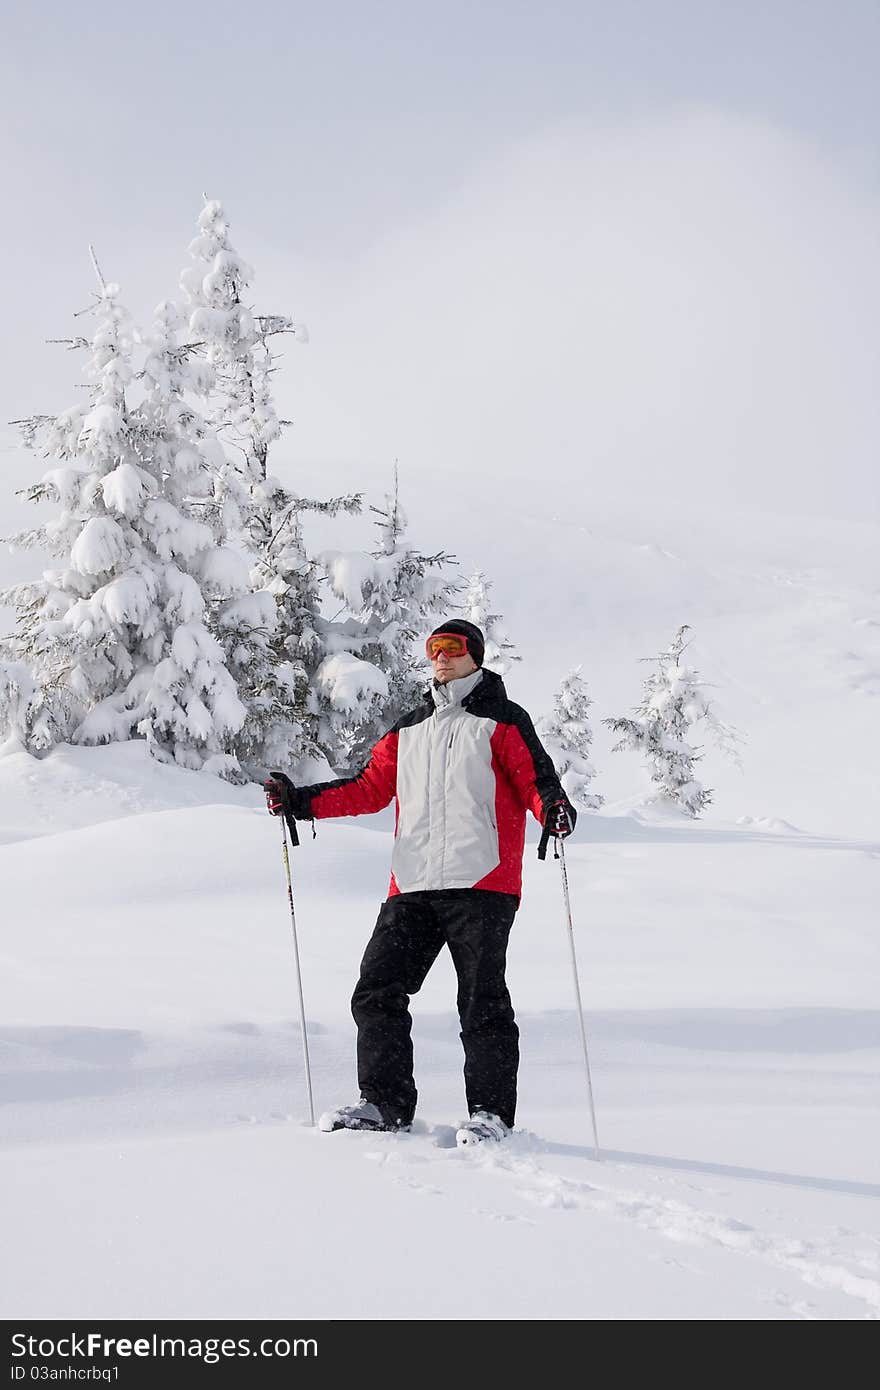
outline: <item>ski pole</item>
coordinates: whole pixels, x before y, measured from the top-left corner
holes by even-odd
[[[576,955],[563,837],[554,838],[554,856],[560,860],[564,898],[578,1018],[580,1026],[589,1101],[594,1139],[595,1155],[598,1161],[601,1157],[598,1136],[585,1026]]]
[[[313,1097],[307,1032],[296,924],[291,873],[287,839],[287,818],[283,814],[280,818],[282,831],[283,855],[286,874],[293,940],[302,1034],[304,1065],[308,1096],[310,1119],[312,1127],[316,1124]],[[299,840],[295,826],[295,821],[291,820],[289,826],[292,846],[298,846]]]

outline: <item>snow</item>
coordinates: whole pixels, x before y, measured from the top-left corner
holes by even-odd
[[[50,469],[43,476],[42,481],[49,491],[51,496],[59,501],[62,507],[67,510],[74,506],[86,474],[84,470],[68,466]]]
[[[365,702],[374,696],[387,696],[388,684],[384,672],[370,663],[362,661],[348,652],[339,652],[325,658],[316,671],[315,684],[318,690],[325,695],[335,709],[346,711],[363,711]]]
[[[165,614],[170,621],[182,624],[196,622],[203,617],[205,606],[201,591],[192,576],[183,573],[172,564],[167,564],[163,572],[163,583],[169,596],[165,606]]]
[[[341,552],[327,549],[319,555],[319,561],[326,568],[334,592],[343,599],[351,610],[356,613],[360,612],[364,605],[364,590],[375,583],[379,565],[375,558],[363,552]]]
[[[510,945],[510,982],[522,1029],[519,1130],[502,1149],[468,1152],[453,1147],[463,1105],[451,965],[442,957],[414,1004],[419,1116],[412,1135],[319,1134],[309,1129],[279,823],[266,816],[261,791],[159,764],[132,743],[94,750],[61,746],[40,762],[16,752],[0,761],[0,862],[6,907],[0,999],[0,1065],[5,1099],[0,1208],[7,1252],[0,1288],[6,1316],[416,1318],[854,1319],[880,1316],[880,1259],[876,891],[880,843],[764,825],[629,814],[582,815],[567,855],[602,1151],[594,1160],[557,865],[537,862],[530,831],[523,900]],[[387,876],[391,813],[323,824],[291,856],[317,1110],[356,1098],[349,995]],[[406,1230],[405,1256],[387,1232]]]
[[[502,1150],[464,1153],[450,1146],[464,1109],[454,979],[444,954],[413,1003],[419,1110],[412,1135],[318,1135],[309,1128],[280,826],[266,815],[261,791],[149,758],[144,742],[93,748],[60,746],[38,761],[8,744],[0,761],[0,871],[4,907],[0,954],[0,1082],[4,1096],[0,1212],[5,1247],[0,1299],[6,1317],[207,1317],[685,1319],[876,1319],[880,1311],[880,1058],[876,703],[880,689],[876,527],[676,508],[665,516],[591,500],[504,497],[475,479],[467,507],[422,483],[417,530],[484,568],[522,659],[507,677],[510,693],[536,717],[548,710],[563,674],[581,662],[591,692],[599,814],[582,813],[566,854],[603,1158],[594,1157],[557,863],[536,860],[537,826],[531,825],[508,974],[523,1037],[517,1134]],[[387,886],[393,811],[306,827],[291,860],[317,1111],[357,1099],[349,1000],[361,955]],[[699,771],[716,796],[697,821],[644,802],[650,786],[636,754],[613,754],[601,719],[636,705],[650,658],[685,620],[713,706],[744,735],[740,770],[708,743]],[[543,579],[558,559],[566,584],[548,605]],[[11,581],[33,568],[28,554],[0,561]],[[199,606],[187,582],[178,601]]]
[[[98,592],[89,603],[77,606],[94,608],[98,601],[113,624],[120,625],[127,623],[136,624],[147,632],[149,619],[156,599],[157,581],[155,574],[147,570],[140,573],[129,573],[118,577]]]
[[[102,479],[100,485],[105,505],[111,510],[132,519],[141,511],[144,499],[154,491],[155,483],[148,473],[128,463],[122,463]]]
[[[274,628],[276,621],[276,606],[271,594],[264,589],[244,594],[228,602],[224,607],[218,620],[221,627],[250,629],[255,628],[271,632]]]
[[[178,509],[162,499],[156,498],[147,503],[143,510],[144,519],[151,529],[157,554],[168,562],[174,557],[180,557],[186,561],[192,561],[195,556],[211,547],[213,540],[210,529],[205,525],[181,514]]]
[[[171,653],[174,660],[180,668],[188,674],[192,673],[200,660],[219,660],[220,650],[216,639],[211,636],[202,624],[181,624],[175,629],[171,644]]]
[[[102,402],[93,407],[85,416],[82,425],[81,440],[82,446],[93,450],[97,453],[104,451],[111,454],[124,428],[124,420],[121,410],[116,406]],[[108,376],[112,373],[112,363],[106,364]],[[97,334],[95,342],[98,347]]]
[[[124,533],[119,525],[111,517],[92,517],[86,522],[71,549],[71,560],[74,568],[84,575],[100,575],[109,572],[127,556],[128,547]]]

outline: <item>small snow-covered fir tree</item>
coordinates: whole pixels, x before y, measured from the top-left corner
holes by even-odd
[[[101,287],[94,308],[97,324],[92,339],[75,338],[69,346],[88,351],[89,400],[57,417],[38,416],[24,423],[25,442],[58,461],[24,496],[60,505],[60,516],[13,539],[21,547],[43,546],[62,562],[39,581],[18,585],[2,597],[18,609],[18,631],[5,650],[32,671],[39,695],[18,684],[17,729],[32,752],[63,739],[89,744],[130,738],[137,729],[160,757],[234,776],[238,771],[225,746],[245,717],[221,649],[204,624],[206,586],[226,598],[234,592],[235,580],[209,529],[188,513],[185,500],[204,471],[194,419],[180,406],[180,379],[187,374],[186,354],[176,350],[173,323],[164,318],[145,401],[131,404],[135,335],[115,284],[105,284],[95,261]]]
[[[327,776],[337,757],[334,716],[351,717],[347,693],[342,707],[336,708],[333,699],[343,694],[318,675],[329,653],[332,626],[321,613],[321,586],[326,582],[322,567],[307,551],[303,534],[302,517],[308,513],[328,515],[360,511],[360,495],[346,496],[323,501],[295,496],[270,477],[257,486],[263,504],[251,517],[252,528],[266,527],[252,571],[252,580],[272,595],[276,608],[275,628],[270,643],[269,660],[257,679],[251,678],[249,716],[242,739],[249,765],[266,769],[279,768],[313,780]]]
[[[342,720],[337,734],[345,751],[344,768],[364,760],[373,744],[404,712],[418,702],[427,681],[423,640],[446,610],[453,605],[457,585],[446,569],[455,559],[442,550],[428,556],[406,542],[407,519],[399,499],[398,471],[395,465],[393,491],[386,496],[384,508],[370,507],[379,518],[380,547],[372,554],[326,551],[322,556],[333,593],[347,606],[350,616],[328,635],[328,645],[336,649],[329,662],[334,671],[342,658],[349,681],[365,680],[360,709],[352,708],[351,717]],[[319,680],[327,676],[326,666],[319,673]]]
[[[731,746],[736,740],[736,734],[715,716],[697,672],[681,662],[682,655],[688,643],[685,636],[691,629],[683,624],[668,648],[653,660],[658,668],[645,683],[641,702],[632,718],[613,718],[602,721],[621,737],[613,749],[639,751],[645,755],[653,784],[658,788],[656,800],[675,806],[693,818],[712,801],[712,791],[703,787],[694,774],[695,765],[703,756],[688,740],[689,729],[701,719],[722,746]]]
[[[91,339],[80,336],[68,341],[68,348],[88,351],[87,374],[93,382],[88,401],[57,417],[40,416],[21,422],[25,445],[53,458],[58,464],[23,494],[30,501],[52,501],[62,506],[58,518],[11,538],[15,548],[44,547],[63,567],[45,571],[42,580],[17,585],[2,596],[17,610],[17,633],[4,647],[6,655],[27,661],[42,692],[45,712],[42,739],[27,744],[32,751],[74,735],[86,714],[128,677],[130,660],[126,643],[105,623],[69,620],[81,602],[107,589],[102,581],[113,573],[124,575],[130,555],[126,536],[104,507],[102,480],[129,457],[125,393],[132,376],[133,336],[128,314],[118,300],[118,287],[103,285],[94,310],[98,322]]]
[[[257,777],[273,766],[319,776],[335,753],[333,733],[334,691],[317,677],[328,652],[320,612],[323,571],[306,552],[302,529],[303,513],[359,512],[362,500],[357,494],[320,501],[296,496],[269,472],[269,453],[289,421],[279,420],[271,391],[275,364],[270,340],[283,333],[304,340],[306,331],[287,315],[256,315],[247,303],[253,272],[231,243],[229,225],[221,203],[207,200],[199,218],[199,234],[189,247],[193,262],[180,276],[188,303],[190,332],[214,374],[210,413],[222,450],[215,467],[214,522],[218,535],[234,535],[248,558],[250,594],[218,615],[217,631],[248,713],[235,743],[242,761]]]
[[[481,570],[473,572],[467,581],[462,602],[462,616],[479,627],[484,634],[485,646],[484,667],[504,676],[514,662],[521,660],[507,636],[502,615],[490,612],[490,594],[492,583]]]
[[[542,741],[553,762],[566,793],[575,806],[593,810],[603,805],[604,798],[589,788],[596,773],[591,761],[592,731],[589,718],[589,711],[593,702],[588,696],[586,683],[581,675],[581,666],[564,677],[555,695],[553,712],[539,720],[537,727]]]

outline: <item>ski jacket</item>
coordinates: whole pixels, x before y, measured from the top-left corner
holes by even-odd
[[[420,706],[409,712],[376,744],[366,767],[354,776],[296,789],[296,817],[319,819],[376,812],[396,800],[395,835],[389,896],[404,892],[473,888],[520,895],[527,809],[543,824],[545,809],[565,796],[560,781],[526,711],[508,699],[502,679],[488,670],[442,686],[432,685]]]

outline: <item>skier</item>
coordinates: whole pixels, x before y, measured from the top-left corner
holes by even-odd
[[[423,701],[377,742],[366,767],[355,776],[298,788],[280,771],[264,784],[270,813],[305,820],[378,812],[396,798],[397,812],[390,889],[365,952],[351,1007],[356,1024],[359,1102],[322,1115],[320,1129],[400,1130],[410,1127],[416,1107],[409,996],[417,992],[445,943],[456,968],[468,1118],[456,1134],[460,1145],[504,1138],[514,1126],[519,1035],[505,979],[507,939],[520,901],[526,811],[530,809],[549,835],[564,837],[574,828],[576,814],[525,710],[508,699],[501,676],[483,669],[484,637],[470,621],[451,620],[436,628],[425,644],[434,675]]]

